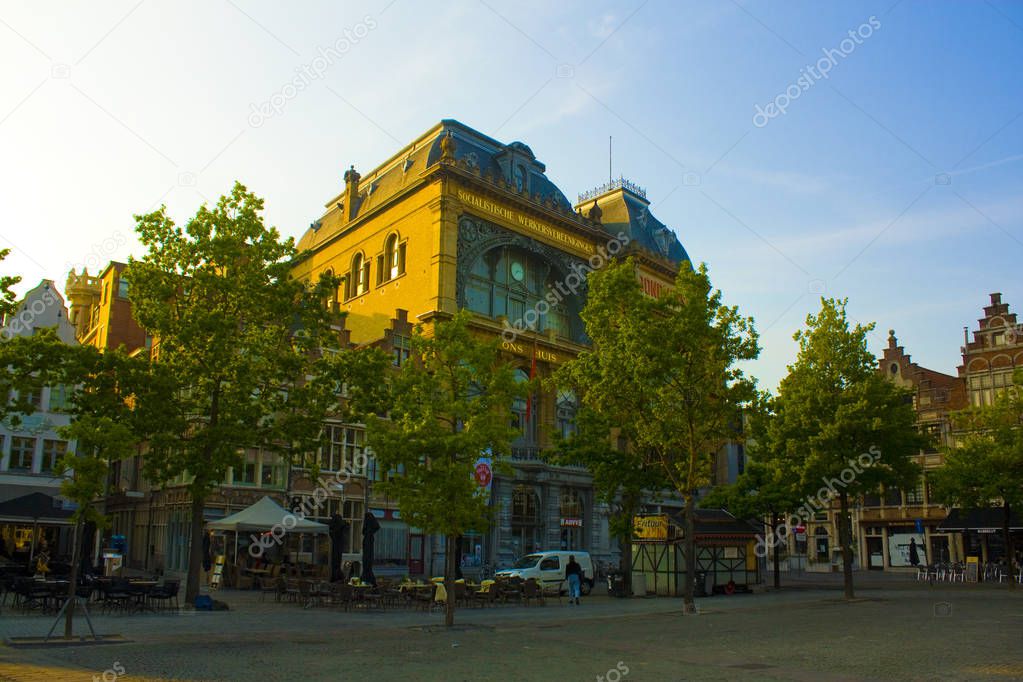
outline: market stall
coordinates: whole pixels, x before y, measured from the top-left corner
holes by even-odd
[[[697,586],[695,594],[730,593],[749,590],[752,586],[760,583],[759,562],[754,550],[757,538],[757,530],[749,524],[734,517],[723,509],[697,509],[695,518]],[[684,520],[680,512],[653,515],[637,516],[634,520],[634,530],[632,560],[632,579],[633,589],[663,596],[681,596],[684,592],[686,569]]]

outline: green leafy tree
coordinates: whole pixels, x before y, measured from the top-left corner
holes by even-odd
[[[0,402],[0,417],[13,429],[19,428],[24,417],[39,411],[38,401],[43,387],[61,385],[67,361],[68,346],[60,340],[54,329],[40,328],[31,335],[12,337],[0,340],[0,367],[7,367],[7,372],[0,372],[0,392],[4,397]]]
[[[997,394],[993,405],[972,407],[954,415],[954,424],[963,431],[956,435],[956,446],[945,449],[945,465],[929,475],[936,498],[951,506],[955,505],[967,509],[983,508],[995,503],[1002,506],[1002,534],[1007,552],[1009,575],[1015,575],[1015,551],[1010,530],[1012,514],[1023,508],[1023,370],[1017,370],[1013,377],[1013,384]],[[1010,577],[1008,582],[1011,589],[1015,584]]]
[[[164,208],[136,218],[138,239],[147,249],[142,259],[131,259],[125,275],[132,285],[129,294],[135,318],[154,338],[154,357],[166,376],[177,384],[171,398],[162,400],[162,426],[149,440],[145,467],[148,478],[161,483],[187,473],[192,519],[186,599],[192,601],[198,593],[201,564],[203,509],[210,491],[224,479],[229,467],[240,465],[242,448],[260,447],[290,456],[314,448],[324,404],[304,377],[318,374],[319,348],[331,345],[330,316],[323,302],[339,281],[325,276],[312,285],[291,277],[291,263],[296,255],[293,239],[282,240],[277,230],[263,225],[263,201],[238,184],[212,208],[203,205],[182,230],[168,217]]]
[[[640,453],[684,499],[687,568],[684,592],[684,613],[696,613],[694,598],[695,566],[695,503],[698,490],[709,483],[715,453],[741,432],[740,409],[754,398],[754,384],[736,364],[754,358],[760,353],[752,319],[740,316],[736,308],[723,305],[720,292],[712,288],[705,264],[696,271],[684,263],[674,284],[655,298],[645,295],[638,282],[635,263],[631,258],[590,274],[588,299],[582,315],[592,346],[561,370],[569,384],[580,387],[584,403],[621,432],[634,452]]]
[[[772,415],[770,396],[763,395],[746,415],[752,436],[746,445],[747,465],[734,484],[718,486],[699,502],[703,508],[723,507],[738,518],[762,520],[768,518],[770,531],[764,534],[764,541],[756,545],[756,553],[762,557],[771,551],[773,560],[773,583],[775,588],[780,588],[780,551],[789,529],[785,522],[786,514],[798,508],[802,502],[799,478],[787,467],[788,462],[772,445],[769,439],[767,425]]]
[[[17,285],[21,280],[21,276],[3,275],[0,278],[0,317],[12,314],[16,311],[17,305],[17,294],[11,288]],[[1,263],[10,253],[10,248],[0,249],[0,261]]]
[[[410,359],[389,380],[389,416],[369,419],[367,441],[383,470],[396,473],[380,484],[381,491],[397,500],[403,520],[429,534],[443,534],[446,538],[445,584],[447,592],[445,624],[454,625],[454,602],[458,536],[471,530],[484,531],[491,521],[492,508],[473,477],[475,463],[484,452],[497,459],[510,453],[510,445],[517,432],[511,425],[511,406],[514,398],[522,394],[522,387],[516,384],[512,365],[503,360],[497,341],[484,340],[470,328],[471,313],[463,311],[433,327],[431,337],[418,327],[412,337]]]
[[[909,394],[876,372],[876,360],[867,348],[867,336],[874,324],[850,326],[846,312],[846,300],[822,299],[820,312],[806,317],[806,328],[794,333],[800,349],[796,360],[781,383],[767,431],[770,446],[785,470],[796,475],[804,502],[798,510],[799,518],[809,520],[815,511],[830,509],[833,498],[837,496],[840,510],[838,524],[843,566],[845,598],[854,598],[852,566],[853,546],[849,501],[877,491],[882,486],[911,487],[919,479],[920,468],[912,459],[926,442],[916,427],[916,416]]]
[[[59,428],[60,435],[75,444],[54,467],[65,476],[61,484],[61,494],[77,506],[71,518],[74,523],[74,539],[68,597],[73,599],[82,560],[83,533],[86,523],[93,522],[99,527],[105,526],[105,519],[99,508],[107,483],[107,474],[110,464],[135,454],[137,443],[149,433],[145,412],[137,408],[139,395],[156,392],[162,384],[151,376],[149,362],[143,357],[130,358],[119,350],[103,353],[91,346],[68,346],[62,344],[62,351],[51,368],[51,376],[57,376],[67,392],[66,410],[70,417],[70,425]],[[74,607],[70,605],[65,612],[65,638],[71,638]]]
[[[556,440],[550,459],[552,463],[584,466],[590,474],[596,499],[610,507],[609,531],[618,541],[621,552],[619,568],[626,581],[626,591],[631,590],[631,577],[633,521],[645,499],[651,499],[666,486],[665,478],[659,466],[649,458],[629,448],[627,443],[618,443],[615,430],[606,418],[583,405],[577,413],[574,432],[568,438]],[[564,365],[555,372],[549,383],[553,386],[558,385]],[[576,386],[572,389],[578,392],[581,387]]]

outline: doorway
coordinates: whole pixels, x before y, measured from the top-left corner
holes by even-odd
[[[867,537],[866,540],[868,560],[868,570],[884,570],[883,544],[883,539],[879,537]]]
[[[423,535],[410,533],[408,541],[408,567],[410,575],[423,575],[425,571],[425,544]]]

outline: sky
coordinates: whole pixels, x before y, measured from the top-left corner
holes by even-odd
[[[748,368],[764,388],[774,389],[798,350],[791,336],[819,306],[820,295],[848,298],[851,318],[878,325],[868,343],[879,354],[891,327],[917,363],[954,374],[965,325],[974,328],[991,291],[1019,310],[1023,298],[1023,4],[1006,1],[892,0],[856,3],[638,0],[572,2],[471,0],[279,3],[261,0],[38,2],[0,0],[0,244],[13,250],[0,269],[23,276],[20,293],[49,277],[62,288],[68,272],[140,255],[132,217],[165,205],[179,224],[240,181],[266,200],[266,221],[297,239],[343,186],[344,168],[370,170],[443,118],[455,118],[502,142],[526,142],[569,199],[607,180],[612,137],[611,170],[646,188],[653,215],[674,229],[694,262],[706,262],[726,301],[755,318],[764,351]]]

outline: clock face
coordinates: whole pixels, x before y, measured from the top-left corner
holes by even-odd
[[[511,274],[514,279],[521,282],[524,278],[525,272],[523,265],[519,261],[514,261],[511,265]]]

